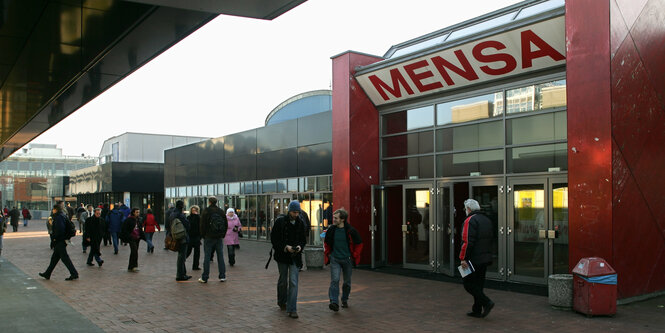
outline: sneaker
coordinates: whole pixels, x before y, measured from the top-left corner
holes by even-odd
[[[192,277],[190,276],[186,276],[184,277],[180,277],[176,278],[176,281],[186,281],[190,279]]]
[[[37,274],[47,280],[51,279],[50,278],[50,276],[48,276],[44,273],[40,273],[42,272],[39,273]]]
[[[219,281],[221,282],[225,282],[226,280],[226,278],[220,278]]]
[[[199,277],[198,282],[203,283],[207,283],[207,280],[205,280],[201,278],[200,279]]]
[[[346,301],[342,301],[342,306],[340,307],[344,308],[348,308],[348,303]]]
[[[278,303],[278,305],[281,311],[282,309],[282,311],[286,310],[286,304],[282,304]],[[41,273],[40,274],[41,276]]]
[[[494,302],[490,301],[489,302],[484,308],[482,313],[482,317],[486,317],[490,312],[494,306],[495,304]]]
[[[336,312],[339,311],[339,305],[335,303],[330,303],[329,305],[329,309]]]
[[[138,267],[135,267],[130,270],[133,272],[139,272],[140,270],[139,271]]]
[[[299,317],[297,313],[298,312],[288,312],[287,315],[291,318],[297,318]]]
[[[65,279],[67,281],[77,280],[79,278],[78,274],[77,276],[71,276]]]

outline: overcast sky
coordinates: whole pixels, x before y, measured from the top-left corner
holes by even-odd
[[[321,89],[331,89],[332,65],[330,57],[349,50],[382,56],[391,46],[519,2],[514,0],[469,0],[465,1],[439,0],[309,0],[272,21],[267,21],[227,16],[220,16],[129,76],[37,138],[32,142],[57,144],[65,155],[98,155],[105,139],[128,132],[216,137],[264,126],[266,117],[271,110],[286,99],[303,92]]]

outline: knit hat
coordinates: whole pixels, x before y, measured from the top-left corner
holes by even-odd
[[[297,200],[294,200],[290,202],[288,206],[288,210],[289,212],[293,211],[300,212],[301,209],[300,204]]]
[[[227,216],[229,213],[234,213],[235,215],[235,212],[233,208],[228,208],[226,212]]]

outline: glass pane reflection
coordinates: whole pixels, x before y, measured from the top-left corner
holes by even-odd
[[[442,125],[454,123],[459,123],[501,116],[503,113],[503,91],[489,94],[443,103],[437,105],[437,125]]]

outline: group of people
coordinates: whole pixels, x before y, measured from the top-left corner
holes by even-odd
[[[32,219],[31,213],[29,209],[25,206],[20,212],[15,206],[11,210],[6,207],[4,209],[0,209],[0,221],[5,224],[9,220],[13,230],[13,232],[18,232],[19,220],[22,216],[23,220],[23,226],[28,228],[28,223],[30,219]]]
[[[191,279],[192,275],[187,275],[185,259],[194,252],[192,270],[199,270],[200,248],[202,239],[204,252],[202,276],[197,280],[201,283],[207,283],[210,276],[210,263],[217,252],[218,278],[220,282],[226,282],[226,269],[223,257],[223,245],[227,246],[230,266],[235,265],[235,251],[242,226],[233,208],[223,209],[217,206],[217,198],[210,197],[206,208],[201,212],[199,206],[193,205],[188,216],[184,215],[185,203],[180,200],[169,207],[165,224],[168,236],[175,220],[179,220],[186,232],[179,242],[176,273],[176,281],[185,281]],[[138,272],[138,246],[141,239],[148,243],[148,254],[155,251],[151,240],[155,229],[162,231],[150,210],[141,219],[139,208],[132,208],[124,217],[117,230],[113,225],[113,215],[123,211],[124,204],[120,203],[103,219],[103,207],[93,208],[90,204],[80,215],[84,251],[90,246],[87,265],[93,266],[93,258],[101,268],[104,262],[101,258],[100,247],[106,230],[110,231],[116,255],[118,238],[129,245],[131,250],[128,268],[131,272]],[[297,303],[299,272],[302,266],[302,254],[306,244],[307,225],[301,213],[300,203],[294,200],[289,203],[287,214],[278,216],[271,230],[271,257],[277,262],[279,274],[277,285],[277,303],[281,310],[285,310],[288,317],[298,318]],[[471,273],[463,278],[465,290],[473,296],[474,302],[469,316],[479,318],[486,317],[495,305],[483,292],[487,267],[492,264],[491,243],[493,238],[491,221],[482,213],[477,200],[469,199],[464,202],[467,217],[463,225],[461,250],[459,256],[462,269],[471,269]],[[359,264],[363,244],[359,232],[348,223],[348,212],[342,208],[333,212],[332,223],[326,231],[324,242],[324,263],[331,266],[331,280],[328,292],[330,310],[337,312],[340,308],[339,281],[343,277],[341,308],[347,308],[351,289],[352,268]],[[49,266],[40,276],[48,280],[58,261],[62,260],[71,275],[64,280],[76,280],[79,276],[67,253],[66,248],[73,223],[63,203],[59,202],[54,208],[49,219],[49,230],[53,252]],[[0,230],[1,237],[6,223]],[[0,252],[2,247],[0,236]]]

